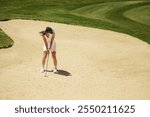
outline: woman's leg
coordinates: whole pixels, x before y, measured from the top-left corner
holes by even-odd
[[[47,52],[45,50],[43,53],[42,65],[45,65],[47,54]]]
[[[44,72],[44,69],[47,56],[47,52],[45,50],[43,53],[42,64],[42,68],[41,72]]]
[[[56,55],[56,51],[52,51],[54,52],[50,52],[52,53],[52,57],[55,68],[56,70],[57,68],[57,60]]]

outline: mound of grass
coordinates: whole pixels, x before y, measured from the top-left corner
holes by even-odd
[[[148,0],[94,0],[62,0],[64,1],[56,0],[23,0],[25,1],[15,0],[12,1],[8,0],[0,0],[1,1],[0,8],[0,20],[15,19],[31,19],[49,21],[70,24],[79,25],[104,29],[111,30],[128,34],[136,37],[148,43],[150,43],[150,21],[150,17],[149,13],[150,7],[150,1]]]
[[[0,29],[0,50],[2,48],[6,48],[10,47],[14,44],[13,40],[9,37]]]
[[[108,27],[111,31],[112,30],[128,34],[139,38],[146,42],[150,43],[150,39],[149,41],[150,35],[150,26],[149,28],[150,23],[147,21],[150,21],[150,15],[147,14],[149,14],[148,9],[150,5],[150,2],[142,1],[119,1],[115,2],[107,2],[103,3],[95,4],[90,5],[79,8],[72,11],[70,12],[75,15],[98,20],[104,21],[105,25],[104,29]],[[134,10],[134,11],[131,10],[135,9]],[[109,27],[112,26],[114,27]],[[140,12],[140,16],[139,14]],[[131,12],[128,12],[129,11]]]
[[[134,9],[129,10],[124,13],[124,16],[132,20],[142,24],[149,25],[150,27],[150,4],[146,4],[146,5],[133,8]]]

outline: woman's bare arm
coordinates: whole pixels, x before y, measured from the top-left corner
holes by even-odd
[[[49,48],[48,50],[48,45],[46,39],[44,35],[42,35],[43,39],[47,52],[48,52]]]
[[[55,32],[53,32],[50,44],[50,49],[51,49],[53,41],[55,37]]]

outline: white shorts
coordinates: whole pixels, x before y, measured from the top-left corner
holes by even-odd
[[[52,45],[51,49],[48,50],[51,52],[55,51],[56,53],[56,42],[54,41]],[[43,51],[46,51],[46,48],[44,44]],[[48,48],[50,48],[49,46]]]

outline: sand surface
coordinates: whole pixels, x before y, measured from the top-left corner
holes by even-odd
[[[55,23],[38,21],[24,20],[9,20],[11,21],[0,22],[0,28],[8,35],[13,39],[15,43],[13,47],[8,49],[0,49],[0,99],[150,99],[150,45],[138,39],[128,35],[120,33],[109,31],[91,28]],[[59,74],[53,74],[52,72],[48,72],[48,77],[43,77],[43,74],[39,72],[41,68],[41,63],[43,43],[42,39],[39,35],[38,32],[45,29],[46,26],[52,26],[56,33],[57,53]],[[50,55],[49,64],[49,70],[53,70],[53,66],[51,57]],[[68,76],[70,72],[71,76]]]

